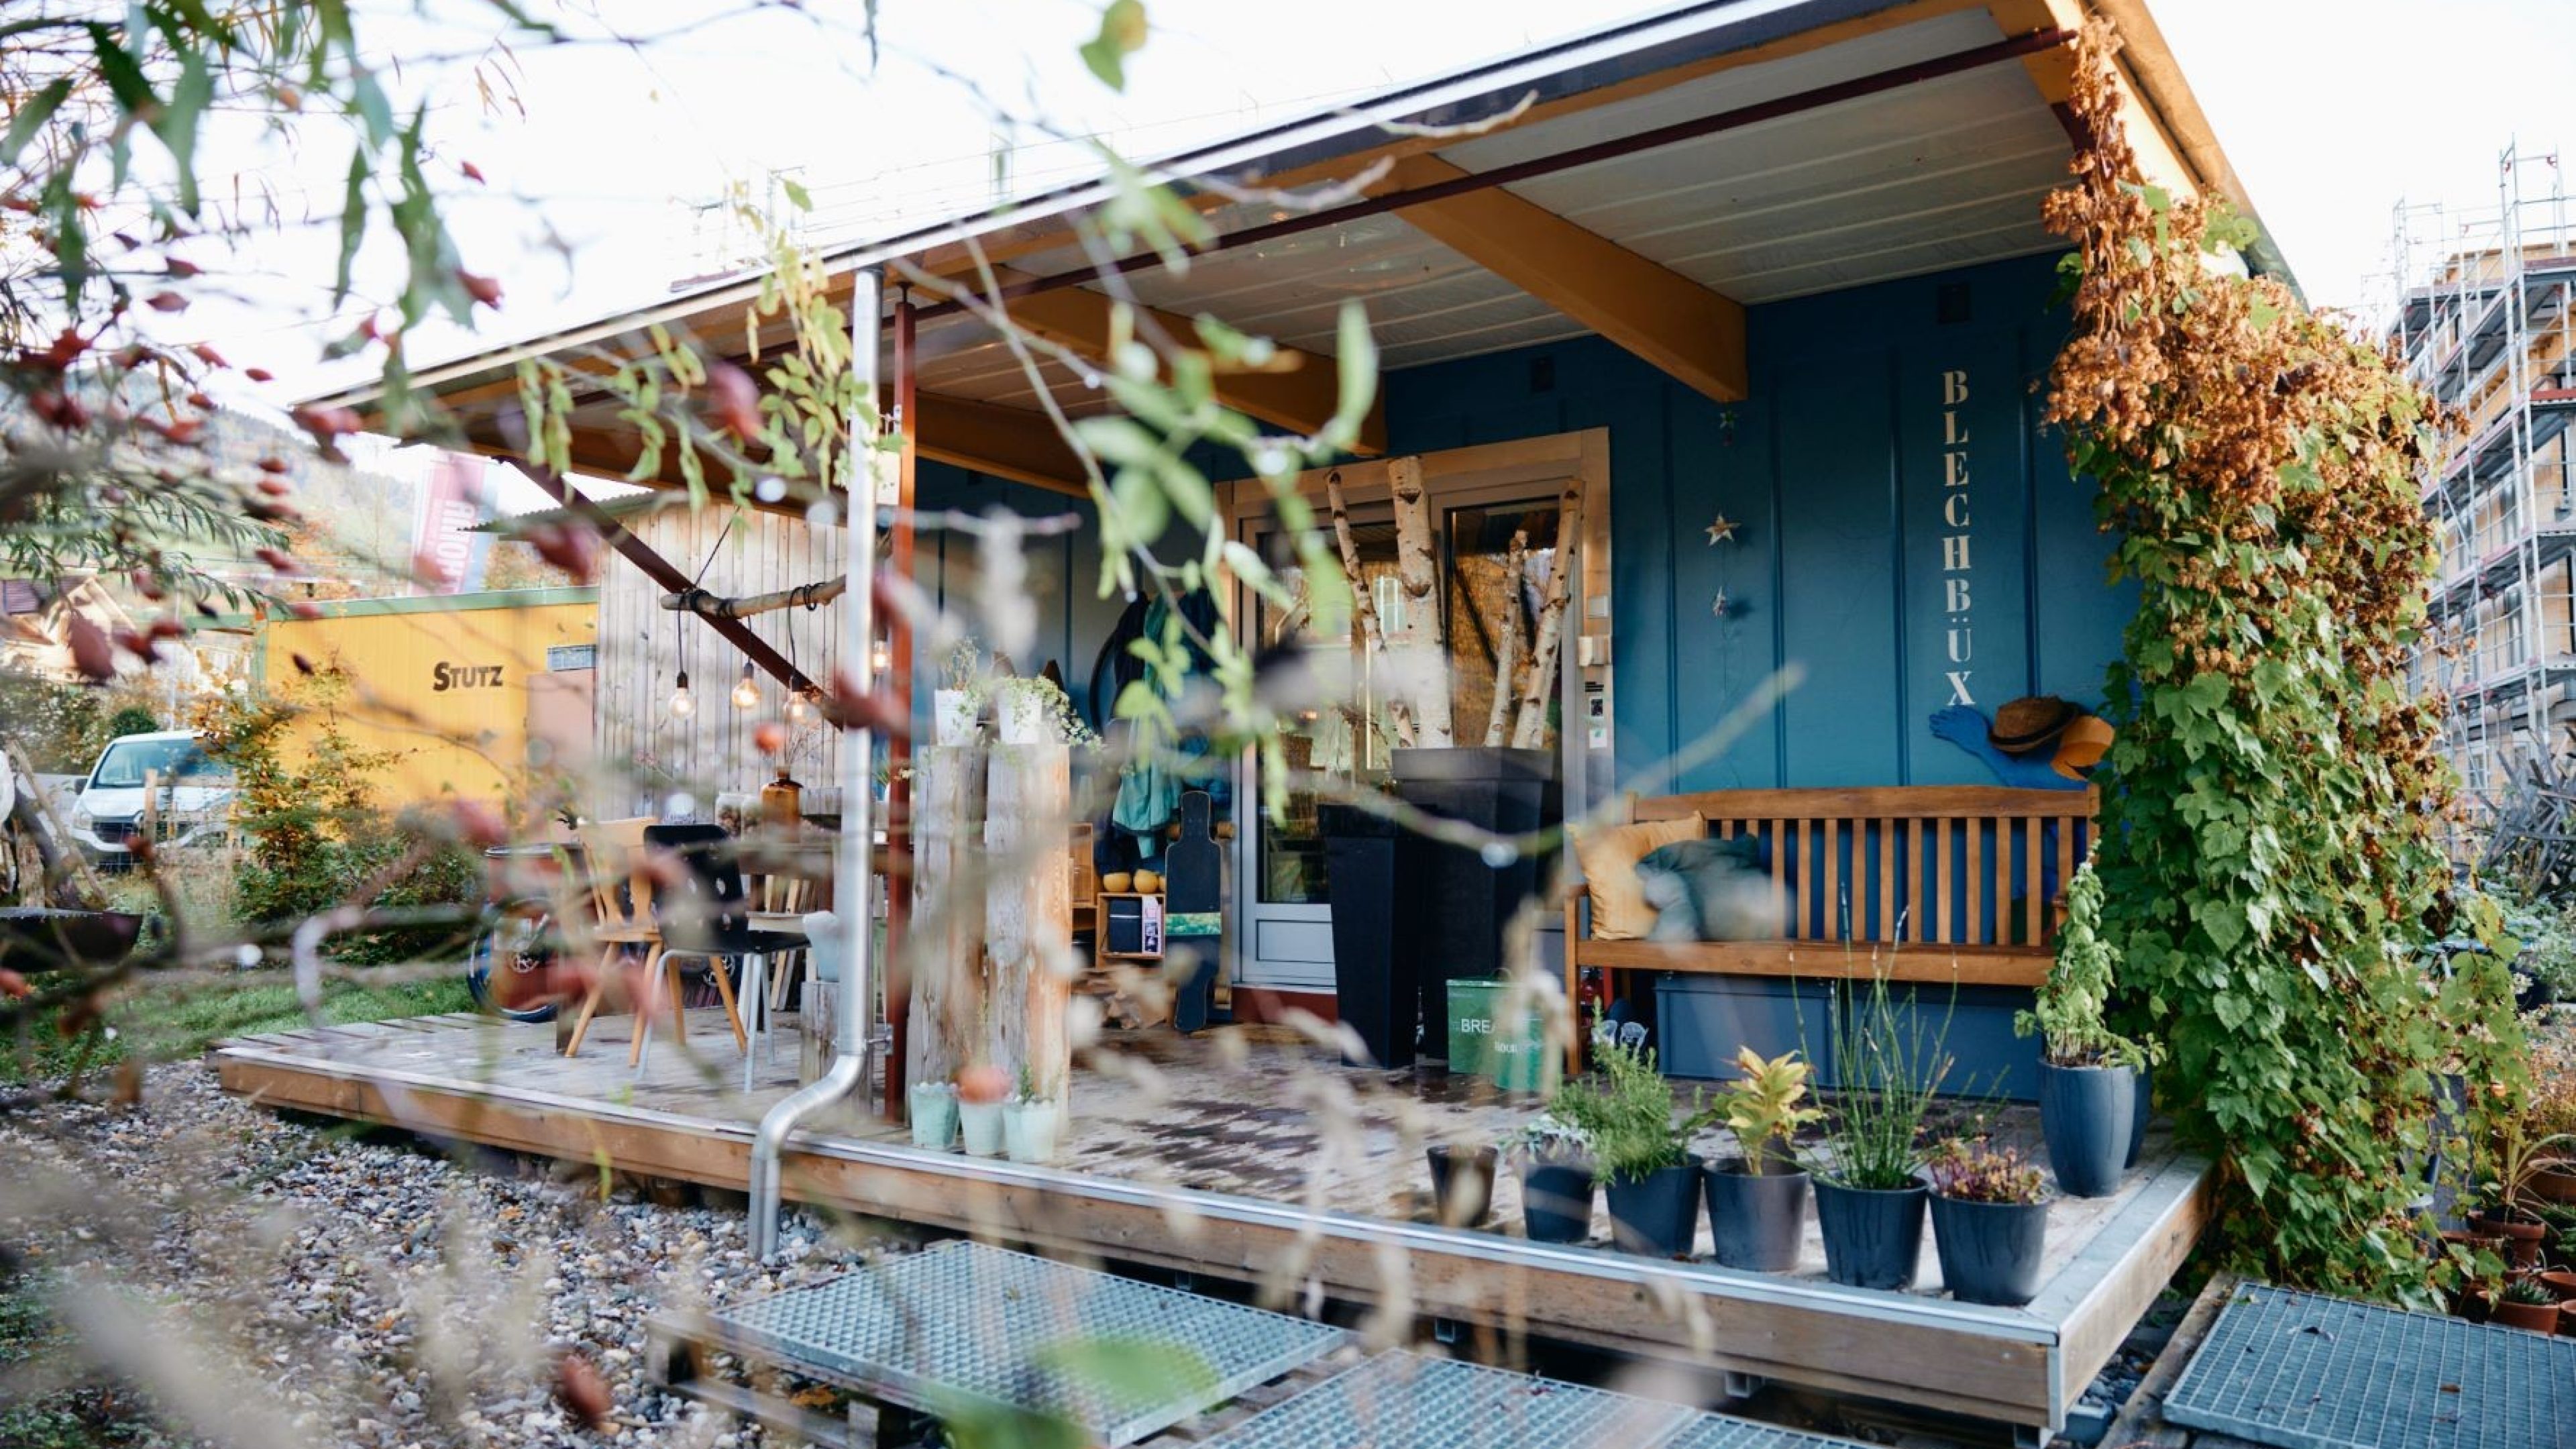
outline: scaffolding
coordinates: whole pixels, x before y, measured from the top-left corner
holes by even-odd
[[[2447,697],[2446,746],[2471,796],[2492,806],[2528,762],[2576,756],[2576,493],[2570,490],[2568,423],[2576,416],[2576,246],[2557,155],[2526,156],[2509,147],[2499,156],[2497,205],[2470,211],[2400,201],[2392,218],[2395,298],[2387,330],[2409,373],[2441,403],[2445,422],[2422,488],[2441,546],[2428,635],[2415,660],[2415,685]]]

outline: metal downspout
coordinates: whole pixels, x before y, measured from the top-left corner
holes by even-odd
[[[840,756],[841,807],[835,881],[835,908],[845,933],[834,1061],[826,1073],[773,1106],[758,1125],[751,1153],[749,1247],[756,1261],[776,1252],[781,1192],[778,1162],[787,1137],[805,1116],[846,1096],[866,1079],[874,1008],[872,767],[876,732],[864,726],[844,732]],[[878,508],[874,470],[876,432],[867,416],[853,417],[847,458],[846,589],[842,597],[837,681],[853,706],[873,692],[873,594]],[[872,267],[855,273],[851,300],[853,366],[863,399],[877,396],[882,273]]]

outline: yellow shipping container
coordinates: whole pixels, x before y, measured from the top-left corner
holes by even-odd
[[[303,679],[294,658],[345,674],[350,686],[338,709],[347,735],[361,749],[397,751],[400,756],[377,783],[377,800],[387,808],[450,797],[503,801],[531,762],[531,741],[540,742],[539,763],[558,769],[576,769],[587,760],[590,734],[591,656],[597,633],[597,589],[561,588],[324,603],[316,619],[269,618],[258,629],[255,673],[262,689],[293,691]]]

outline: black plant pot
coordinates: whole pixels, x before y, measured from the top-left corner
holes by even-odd
[[[1666,1258],[1688,1257],[1694,1250],[1700,1203],[1698,1179],[1704,1163],[1694,1154],[1683,1164],[1656,1170],[1639,1179],[1610,1178],[1606,1191],[1614,1243],[1624,1252]]]
[[[2040,1063],[2039,1094],[2043,1136],[2060,1191],[2075,1197],[2103,1197],[2119,1190],[2133,1122],[2136,1079],[2130,1068],[2115,1066],[2069,1068]]]
[[[2134,1096],[2129,1143],[2122,1164],[2124,1171],[2136,1167],[2152,1113],[2152,1068],[2141,1066],[2132,1070]]]
[[[1525,1233],[1532,1242],[1571,1243],[1584,1241],[1590,1234],[1595,1186],[1594,1166],[1588,1159],[1531,1158],[1524,1167],[1522,1189]]]
[[[1960,1302],[2017,1307],[2034,1297],[2039,1287],[2049,1204],[2003,1204],[1972,1201],[1934,1195],[1929,1202],[1937,1255],[1945,1287]]]
[[[1819,1179],[1814,1184],[1815,1204],[1831,1282],[1847,1286],[1903,1291],[1916,1282],[1929,1189],[1922,1185],[1890,1190],[1847,1187]]]
[[[1716,1262],[1731,1268],[1776,1273],[1792,1271],[1798,1263],[1803,1230],[1809,1174],[1774,1161],[1759,1176],[1745,1171],[1740,1158],[1707,1166],[1702,1175]]]
[[[1436,1221],[1445,1226],[1481,1226],[1491,1208],[1491,1191],[1498,1160],[1498,1149],[1489,1146],[1463,1150],[1447,1145],[1433,1145],[1426,1150],[1433,1189]]]

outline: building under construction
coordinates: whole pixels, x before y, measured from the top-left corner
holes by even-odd
[[[2424,483],[2424,502],[2437,521],[2442,561],[2431,604],[2434,628],[2419,659],[2418,684],[2449,695],[2449,747],[2470,792],[2492,803],[2524,760],[2576,754],[2576,572],[2576,491],[2571,491],[2567,428],[2576,407],[2576,246],[2558,157],[2522,155],[2510,148],[2500,156],[2498,203],[2474,210],[2400,203],[2393,218],[2396,306],[2389,327],[2411,375],[2431,391],[2445,410],[2440,449]]]

